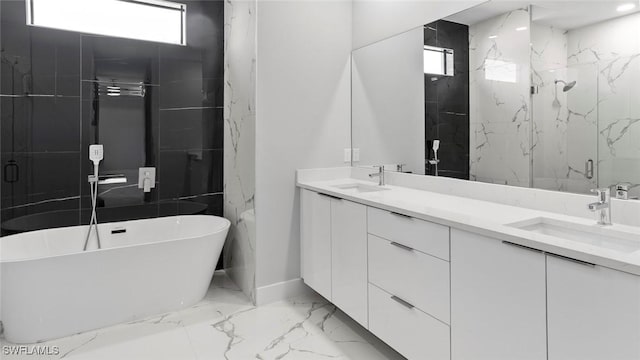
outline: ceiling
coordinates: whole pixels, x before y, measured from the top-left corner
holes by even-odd
[[[640,0],[589,0],[575,1],[571,0],[541,1],[537,0],[529,1],[522,1],[494,0],[450,16],[445,20],[468,25],[472,25],[510,11],[533,5],[532,16],[533,22],[547,25],[562,29],[569,30],[578,28],[638,12],[640,11]],[[633,3],[637,5],[635,9],[624,12],[617,12],[618,5]]]

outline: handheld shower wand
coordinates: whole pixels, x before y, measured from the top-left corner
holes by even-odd
[[[89,159],[93,162],[94,168],[93,175],[89,175],[88,180],[90,186],[90,190],[92,205],[92,209],[91,218],[83,250],[86,251],[92,228],[95,227],[95,231],[96,235],[98,248],[101,248],[100,238],[98,230],[96,210],[98,190],[99,168],[99,163],[104,159],[104,152],[103,145],[99,144],[95,144],[89,146]]]
[[[433,140],[432,148],[434,153],[434,158],[430,160],[429,159],[429,163],[435,167],[434,170],[435,170],[433,175],[438,176],[438,165],[439,161],[437,153],[438,153],[439,145],[440,141],[438,140]]]

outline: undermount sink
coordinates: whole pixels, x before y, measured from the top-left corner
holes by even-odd
[[[621,231],[598,225],[588,225],[557,220],[543,217],[539,217],[506,225],[540,234],[546,235],[612,250],[628,253],[634,252],[640,250],[640,235]]]
[[[391,190],[390,189],[375,185],[371,185],[359,183],[351,183],[349,184],[333,185],[333,187],[343,190],[354,190],[357,192],[365,193],[370,192],[375,192],[380,191]]]

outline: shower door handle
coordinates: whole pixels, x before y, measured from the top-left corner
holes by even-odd
[[[588,179],[592,179],[594,174],[594,163],[592,159],[588,159],[585,164],[585,177]]]

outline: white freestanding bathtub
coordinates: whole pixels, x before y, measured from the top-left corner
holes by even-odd
[[[32,343],[60,337],[190,306],[198,302],[205,296],[223,246],[231,222],[223,218],[203,215],[190,215],[100,224],[99,229],[102,248],[98,250],[94,235],[87,251],[82,251],[88,226],[79,226],[42,230],[7,236],[0,238],[0,253],[1,317],[5,338],[13,343]]]

